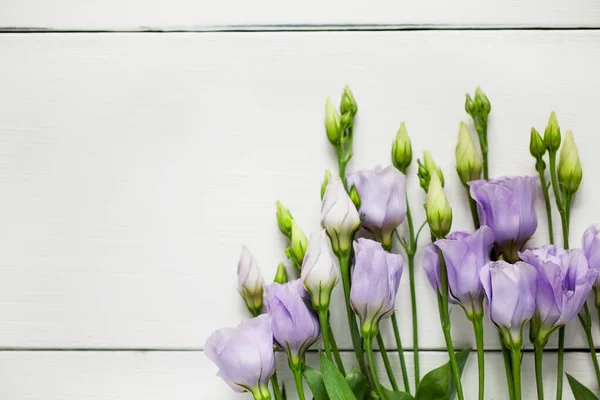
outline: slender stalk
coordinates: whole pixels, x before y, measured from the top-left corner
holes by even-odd
[[[407,368],[402,344],[399,330],[397,320],[395,312],[391,318],[395,336],[400,363],[401,367],[404,386],[405,392],[410,393],[410,384],[409,384]],[[415,368],[415,373],[417,373],[417,368]]]
[[[391,384],[394,391],[398,391],[398,386],[394,374],[393,369],[392,369],[384,342],[380,332],[376,335],[377,340],[379,349],[380,350],[385,367],[387,373]]]
[[[299,400],[305,400],[304,390],[303,386],[302,367],[302,366],[297,367],[299,368],[294,368],[292,369],[296,386],[297,392],[298,392]]]
[[[544,400],[543,371],[542,373],[543,367],[543,346],[538,344],[534,344],[535,360],[535,365],[536,383],[538,400]]]
[[[564,353],[565,330],[565,326],[562,326],[559,330],[558,354],[557,357],[557,377],[556,400],[562,400],[563,389]]]
[[[346,373],[342,359],[340,355],[334,333],[332,329],[330,322],[328,318],[328,327],[330,335],[330,343],[333,354],[339,371],[344,375],[346,375]]]
[[[515,400],[521,400],[521,349],[520,345],[515,345],[512,347],[511,354],[512,366],[513,378],[515,394]]]
[[[538,172],[540,179],[540,183],[542,187],[542,191],[545,203],[549,236],[549,240],[550,244],[554,244],[553,224],[552,219],[551,202],[549,196],[549,188],[546,180],[544,166],[543,161],[540,157],[536,163],[536,168]]]
[[[406,218],[409,228],[409,247],[407,248],[409,275],[410,290],[411,296],[413,339],[414,374],[415,372],[415,391],[418,386],[420,381],[419,345],[418,332],[418,326],[417,307],[414,264],[417,245],[417,238],[415,237],[413,221],[407,195],[406,200]],[[405,382],[405,388],[408,393],[410,392],[407,379],[404,372],[405,364],[403,366],[403,375]],[[395,322],[395,314],[392,320],[397,330],[397,323]],[[404,358],[401,354],[401,362],[404,362]],[[397,342],[399,342],[399,333],[397,336]]]
[[[351,336],[356,357],[363,375],[368,376],[364,359],[364,354],[360,336],[355,316],[352,310],[350,302],[350,287],[349,264],[349,252],[339,256],[340,266],[345,299],[346,309]]]
[[[483,334],[483,313],[479,313],[473,317],[472,321],[476,340],[477,355],[478,363],[478,369],[479,389],[478,396],[479,400],[483,400],[484,398],[485,372],[485,368],[484,364],[485,358],[484,339]]]
[[[278,380],[277,374],[275,371],[272,377],[271,382],[275,400],[282,400],[283,398],[280,389],[279,381]]]
[[[556,203],[561,217],[562,226],[563,230],[563,239],[565,244],[564,248],[568,248],[568,233],[565,236],[565,232],[568,232],[568,225],[565,210],[560,192],[557,180],[556,165],[556,151],[551,151],[553,152],[549,152],[550,172],[551,184],[555,198]]]
[[[441,299],[440,316],[442,328],[448,352],[453,377],[455,381],[457,394],[459,400],[464,400],[462,385],[452,341],[450,329],[451,328],[448,304],[448,280],[446,267],[443,255],[440,250],[438,250],[440,265],[440,270],[441,292],[442,290],[441,296],[438,296],[438,301]]]
[[[594,341],[591,330],[592,326],[591,316],[589,310],[587,303],[584,304],[583,310],[584,314],[583,318],[580,313],[578,316],[582,326],[585,332],[588,343],[590,350],[590,355],[592,359],[597,379],[598,387],[600,387],[600,366],[598,362]]]
[[[266,391],[257,390],[256,392],[251,392],[251,393],[253,396],[254,400],[271,400],[270,392]]]
[[[368,362],[371,372],[372,377],[375,385],[375,388],[381,400],[385,400],[386,398],[385,394],[381,385],[378,378],[373,357],[372,344],[372,337],[365,337],[364,339]]]
[[[470,191],[468,187],[469,186],[465,186],[466,189],[469,202],[470,210],[475,230],[476,228],[477,230],[480,226],[479,215],[478,217],[477,207],[476,203],[474,199],[470,197]]]
[[[501,347],[503,355],[506,376],[509,396],[509,400],[515,400],[514,380],[512,370],[512,366],[510,350],[506,346],[503,339],[502,334],[499,334],[500,338]]]
[[[326,355],[329,360],[333,362],[332,354],[330,349],[330,345],[328,317],[328,310],[321,308],[318,312],[319,319],[322,333],[323,345],[325,349]]]

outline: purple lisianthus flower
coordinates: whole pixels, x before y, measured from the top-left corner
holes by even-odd
[[[271,317],[265,314],[243,322],[236,328],[226,328],[215,331],[209,338],[205,344],[204,351],[208,358],[218,366],[219,370],[218,375],[237,392],[249,391],[254,394],[267,390],[267,384],[275,370],[275,359],[273,351],[273,337],[271,327]]]
[[[320,335],[320,325],[316,314],[310,307],[310,298],[308,292],[305,290],[301,278],[284,284],[272,283],[265,288],[266,298],[265,305],[266,311],[272,318],[272,329],[274,339],[277,345],[287,353],[291,363],[303,363],[304,354],[309,347],[317,341]]]
[[[537,340],[544,345],[550,333],[559,327],[566,325],[578,314],[590,293],[597,274],[595,270],[590,270],[586,257],[581,249],[565,250],[553,245],[547,245],[537,249],[529,250],[519,253],[522,260],[534,266],[537,270],[536,312],[532,322],[531,340]]]
[[[462,232],[453,232],[444,239],[435,241],[435,245],[442,251],[446,266],[448,281],[448,289],[451,296],[456,302],[462,306],[469,318],[482,313],[483,289],[480,279],[480,271],[490,260],[490,253],[494,243],[494,236],[492,230],[485,225],[472,233]],[[436,266],[439,270],[439,259]]]
[[[372,169],[359,171],[348,175],[347,180],[350,186],[354,185],[360,197],[361,202],[359,213],[364,216],[362,224],[365,229],[372,233],[375,238],[383,243],[387,249],[391,244],[391,238],[394,231],[403,221],[406,215],[406,176],[392,166],[384,168],[378,166]]]
[[[394,311],[396,296],[403,268],[403,260],[401,255],[390,253],[384,250],[381,244],[372,240],[361,238],[354,242],[355,262],[352,278],[352,285],[350,293],[350,301],[353,309],[360,319],[361,323],[361,330],[364,336],[371,336],[377,334],[379,321],[383,318],[391,316]]]
[[[496,245],[508,261],[518,261],[518,253],[524,244],[533,234],[537,228],[537,218],[534,203],[537,177],[523,176],[525,177],[506,177],[490,180],[478,180],[469,182],[471,196],[477,204],[478,213],[481,224],[489,226],[494,233]]]
[[[504,261],[495,261],[487,264],[481,269],[480,277],[488,304],[490,321],[495,324],[502,334],[506,345],[520,346],[522,342],[522,326],[533,317],[536,307],[536,294],[537,288],[536,283],[537,271],[535,267],[527,263],[521,261],[511,264]]]
[[[600,229],[596,226],[592,224],[584,233],[582,239],[582,247],[590,268],[597,271],[598,273],[596,280],[594,285],[597,289],[600,288],[600,239],[598,236]]]
[[[424,247],[424,254],[422,262],[427,277],[432,287],[436,292],[441,293],[441,288],[440,267],[438,249],[434,244],[430,243]],[[449,301],[452,303],[457,303],[456,299],[453,298],[451,293],[449,293]]]

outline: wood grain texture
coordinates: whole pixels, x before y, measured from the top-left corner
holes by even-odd
[[[189,400],[225,400],[248,399],[248,395],[234,393],[216,374],[217,368],[200,352],[1,352],[0,357],[0,371],[3,383],[0,387],[0,398],[14,400],[129,400],[133,399],[160,400],[168,399]],[[486,380],[486,399],[507,399],[501,353],[491,353],[486,356],[487,371]],[[585,354],[567,353],[565,359],[565,370],[575,376],[583,383],[593,388],[595,384],[591,362]],[[467,363],[463,376],[465,399],[477,398],[477,357],[472,353]],[[523,363],[523,399],[535,399],[535,385],[532,353],[526,353]],[[545,389],[551,398],[555,390],[556,354],[547,353],[544,366],[546,372]],[[292,378],[284,358],[278,357],[280,379],[285,382],[290,400],[297,399]],[[425,372],[447,362],[447,355],[443,353],[424,353],[420,362]],[[381,381],[384,385],[390,386],[378,353],[376,362]],[[401,377],[397,357],[391,355],[392,364],[401,382]],[[308,364],[317,365],[316,353],[311,353],[307,358]],[[344,353],[343,358],[347,366],[351,365],[352,353]],[[568,400],[574,399],[567,384],[563,399]],[[412,354],[408,353],[409,369],[412,374]]]
[[[1,4],[0,27],[70,30],[149,30],[276,29],[319,29],[323,27],[330,29],[344,29],[350,26],[362,28],[463,27],[600,27],[600,5],[595,0],[548,0],[541,4],[536,0],[495,0],[482,2],[477,0],[458,0],[450,3],[442,0],[430,0],[415,2],[401,2],[393,0],[384,0],[373,4],[368,2],[335,0],[326,2],[315,0],[307,0],[303,2],[258,0],[250,2],[241,0],[210,1],[182,0],[167,1],[153,0],[106,0],[102,1],[84,0],[59,0],[50,2],[42,0],[3,0]]]
[[[359,104],[354,157],[349,171],[389,163],[390,145],[401,120],[406,121],[416,155],[429,148],[447,175],[447,192],[454,209],[454,229],[471,228],[466,195],[453,171],[458,122],[468,118],[463,109],[464,94],[481,84],[494,105],[490,128],[491,176],[535,173],[528,147],[530,126],[544,129],[550,110],[556,110],[562,127],[574,129],[584,168],[584,181],[574,203],[571,243],[577,244],[585,227],[600,220],[597,204],[600,158],[597,153],[600,47],[600,32],[590,31],[473,31],[463,32],[127,34],[30,35],[0,34],[0,222],[0,348],[200,348],[213,329],[234,325],[247,316],[235,289],[237,259],[242,244],[248,245],[269,279],[282,259],[284,244],[275,221],[275,199],[284,202],[307,234],[319,229],[319,185],[325,169],[336,165],[322,126],[325,97],[333,96],[336,103],[343,84],[351,84]],[[419,264],[417,282],[422,347],[433,349],[444,348],[434,295]],[[404,343],[411,343],[408,281],[404,277],[397,304]],[[459,347],[472,342],[471,328],[459,309],[453,311],[455,340]],[[423,195],[411,170],[409,194],[417,225],[424,220]],[[338,292],[333,321],[342,348],[350,347]],[[530,245],[544,244],[547,234],[540,193],[538,200],[539,228]],[[587,347],[577,323],[566,331],[570,348]],[[496,335],[488,324],[486,345],[497,349]]]

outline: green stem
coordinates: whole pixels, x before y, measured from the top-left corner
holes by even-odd
[[[589,347],[591,356],[596,374],[598,387],[600,387],[600,366],[598,362],[594,341],[591,330],[592,326],[592,322],[591,317],[587,303],[584,303],[583,311],[584,315],[582,318],[581,314],[578,315],[580,322],[585,332]]]
[[[304,390],[303,386],[302,367],[303,366],[299,366],[299,367],[293,369],[293,373],[297,391],[298,392],[299,400],[305,400]]]
[[[540,156],[536,163],[536,168],[538,172],[540,179],[541,186],[546,208],[547,220],[549,236],[549,240],[550,244],[554,244],[553,224],[552,219],[551,202],[549,196],[549,190],[545,175],[545,173],[543,161]]]
[[[409,246],[407,250],[411,300],[412,316],[413,342],[414,371],[415,377],[415,390],[418,386],[420,381],[419,347],[418,328],[417,303],[415,281],[415,268],[414,264],[417,247],[417,238],[415,237],[413,221],[408,199],[406,195],[406,218],[409,228]],[[406,392],[410,393],[408,381],[405,375],[404,369],[405,367],[403,354],[400,359],[403,363],[403,375],[405,383]],[[396,317],[393,314],[392,319],[394,323],[395,329],[397,329]],[[400,334],[397,335],[397,342],[399,342]]]
[[[340,265],[347,314],[350,332],[355,353],[360,368],[363,375],[367,376],[367,372],[365,363],[363,349],[355,315],[352,310],[350,302],[350,287],[349,264],[349,251],[339,256]]]
[[[334,333],[332,329],[330,321],[328,319],[328,327],[330,335],[330,343],[333,354],[339,371],[344,375],[346,375],[346,373],[342,359],[340,355],[335,337]]]
[[[271,397],[268,388],[262,387],[260,387],[255,390],[250,392],[253,396],[254,400],[271,400]]]
[[[371,372],[372,377],[375,385],[375,388],[381,400],[385,400],[386,398],[385,394],[381,385],[378,378],[373,357],[372,344],[372,337],[365,337],[364,339],[366,352],[369,365]]]
[[[564,353],[565,330],[565,326],[562,326],[559,330],[559,336],[557,362],[557,375],[556,400],[562,400],[563,389]]]
[[[555,199],[561,218],[562,226],[564,249],[568,248],[568,225],[566,209],[564,206],[560,192],[557,180],[556,165],[556,151],[551,151],[553,152],[549,152],[550,170],[551,186],[552,186]]]
[[[440,307],[441,314],[440,316],[442,328],[449,356],[452,373],[455,381],[458,400],[464,400],[463,390],[455,354],[450,331],[451,327],[448,304],[448,280],[445,262],[441,250],[438,250],[438,252],[440,263],[440,279],[442,288],[441,299],[442,303]],[[440,298],[438,295],[438,302]]]
[[[328,319],[328,309],[321,308],[318,312],[321,329],[323,342],[323,345],[325,349],[326,355],[329,360],[333,362],[333,360],[330,348],[329,328]]]
[[[505,368],[509,397],[510,400],[515,400],[514,386],[514,382],[512,370],[511,355],[509,350],[504,342],[503,338],[501,332],[499,335]]]
[[[521,349],[520,345],[512,345],[511,355],[512,365],[513,378],[515,394],[515,400],[521,400],[521,370],[520,372],[521,366]]]
[[[376,335],[377,340],[379,349],[381,353],[385,368],[389,378],[391,384],[394,391],[398,391],[398,386],[394,374],[393,369],[392,369],[384,342],[380,332]]]
[[[397,347],[402,373],[405,391],[405,392],[410,393],[410,384],[409,384],[407,368],[400,334],[397,321],[396,314],[394,313],[391,318]],[[415,368],[415,373],[417,373],[417,368]]]
[[[535,360],[535,364],[536,384],[537,390],[538,400],[544,400],[543,371],[542,373],[543,367],[543,347],[538,344],[534,344]]]
[[[480,223],[478,214],[477,207],[475,200],[470,196],[470,192],[469,187],[465,185],[465,188],[467,192],[467,196],[469,201],[470,210],[475,230],[476,229],[480,228]]]
[[[485,369],[484,363],[485,359],[484,339],[483,332],[483,314],[482,312],[476,315],[475,315],[472,321],[474,328],[476,342],[478,365],[479,390],[478,395],[479,400],[484,400]]]
[[[275,400],[282,400],[283,398],[281,393],[279,384],[277,374],[275,371],[271,379],[271,382]]]

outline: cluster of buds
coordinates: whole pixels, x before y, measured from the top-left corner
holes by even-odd
[[[466,96],[465,109],[468,114],[472,117],[475,123],[476,129],[480,136],[487,126],[487,120],[489,115],[491,111],[491,105],[488,98],[479,87],[475,90],[474,100],[468,93]]]
[[[327,137],[332,145],[337,148],[343,146],[348,139],[347,130],[353,126],[355,116],[358,110],[358,107],[354,97],[349,87],[347,85],[343,91],[339,112],[335,107],[330,98],[327,98],[325,108],[325,126]]]
[[[308,244],[308,240],[306,236],[296,223],[288,209],[286,209],[278,200],[277,205],[277,213],[276,213],[278,225],[280,230],[290,241],[290,246],[285,249],[285,255],[289,258],[296,269],[299,270],[304,258]]]

